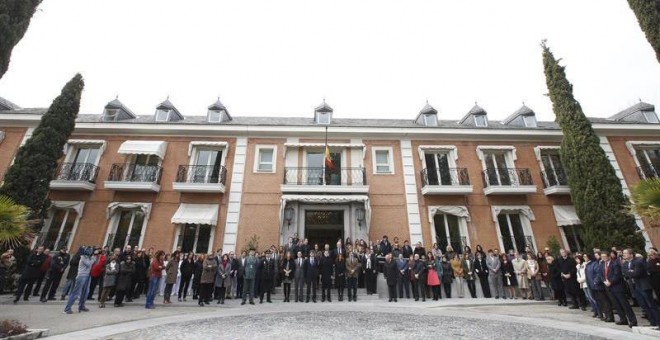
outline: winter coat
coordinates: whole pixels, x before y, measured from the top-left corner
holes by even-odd
[[[125,291],[130,290],[131,285],[133,276],[135,272],[135,262],[131,261],[130,263],[125,261],[120,264],[120,269],[119,274],[117,280],[116,289],[119,291]]]
[[[223,265],[222,261],[217,267],[217,269],[215,281],[215,287],[228,287],[231,283],[231,279],[230,275],[231,269],[231,262],[224,263]]]
[[[108,263],[105,268],[105,275],[103,279],[103,287],[112,287],[116,286],[117,278],[119,271],[120,264],[119,263],[115,261],[114,263],[112,262]]]
[[[200,283],[205,284],[209,283],[213,283],[215,279],[216,271],[218,266],[215,257],[209,257],[207,258],[206,258],[203,264],[203,271],[202,271]]]
[[[80,262],[81,255],[77,254],[75,254],[71,259],[69,263],[69,270],[67,274],[67,280],[73,280],[77,277],[78,271],[78,266]]]
[[[46,259],[47,255],[43,253],[39,254],[33,252],[29,257],[22,275],[23,278],[31,279],[35,279],[39,277],[41,267]]]
[[[180,269],[181,275],[183,278],[187,278],[192,277],[195,267],[195,261],[186,259],[185,259],[181,262]]]
[[[166,276],[165,283],[168,284],[172,284],[176,283],[178,271],[178,267],[179,261],[173,259],[169,261],[165,268],[166,272]]]

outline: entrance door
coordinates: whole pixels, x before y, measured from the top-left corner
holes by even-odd
[[[331,249],[335,249],[337,241],[344,238],[344,210],[325,210],[321,211],[311,210],[305,210],[305,238],[307,238],[311,247],[315,244],[319,244],[319,249],[323,250],[325,244],[329,244]]]

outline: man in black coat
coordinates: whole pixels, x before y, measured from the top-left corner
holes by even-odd
[[[51,261],[50,266],[46,278],[46,282],[41,294],[40,302],[45,302],[49,300],[56,300],[55,295],[60,282],[64,272],[69,264],[70,257],[67,251],[66,247],[62,247],[58,253],[54,255]]]
[[[486,260],[480,252],[477,252],[474,266],[475,272],[479,278],[482,289],[483,294],[485,298],[491,298],[490,285],[489,287],[488,276],[489,274],[487,265]]]
[[[308,303],[310,300],[310,294],[311,292],[312,301],[316,304],[316,295],[318,284],[318,275],[319,271],[318,269],[319,265],[318,261],[315,257],[315,251],[313,250],[308,254],[310,255],[305,261],[304,267],[305,279],[307,287],[306,302]]]
[[[45,260],[47,255],[44,254],[44,246],[39,246],[29,257],[26,263],[25,268],[19,280],[13,303],[16,304],[23,294],[23,301],[28,301],[30,293],[35,282],[41,273],[41,267]]]
[[[412,254],[419,255],[420,259],[421,257],[426,255],[426,251],[424,247],[422,247],[422,243],[420,242],[418,242],[415,247]]]
[[[402,252],[404,259],[409,259],[410,255],[413,255],[413,250],[411,246],[409,245],[409,241],[405,239],[404,244],[402,250]]]
[[[365,274],[366,290],[368,295],[376,294],[377,290],[377,267],[378,263],[376,255],[374,254],[372,250],[368,248],[366,253],[363,259],[362,267]]]
[[[261,269],[260,292],[260,303],[263,303],[264,297],[266,295],[268,303],[272,303],[271,298],[271,293],[273,286],[273,282],[275,270],[275,261],[271,257],[271,251],[266,251],[266,256],[262,263]]]
[[[81,254],[77,253],[70,259],[68,268],[69,268],[66,279],[67,279],[64,287],[62,288],[62,292],[60,300],[64,300],[65,298],[73,288],[78,271],[78,267],[80,260]]]
[[[648,319],[652,326],[660,326],[660,311],[653,297],[652,287],[649,279],[646,261],[641,257],[635,259],[632,249],[626,249],[623,251],[624,267],[624,272],[627,272],[631,280],[634,296],[639,304],[646,313]]]
[[[384,235],[379,245],[379,254],[380,254],[384,256],[391,253],[392,251],[392,247],[391,243],[390,243],[387,235]]]
[[[414,256],[414,264],[412,269],[413,271],[413,296],[416,302],[418,301],[421,295],[422,301],[425,301],[426,295],[425,286],[426,288],[426,282],[422,279],[424,272],[426,269],[425,263],[420,260],[420,255],[416,254]]]
[[[331,302],[332,278],[334,271],[334,260],[329,251],[325,250],[320,260],[321,277],[322,293],[322,297],[321,301],[325,302],[327,294],[327,297],[328,302]]]
[[[564,249],[560,249],[560,257],[557,262],[558,262],[558,266],[561,273],[561,277],[564,288],[565,293],[567,297],[571,299],[572,304],[568,309],[579,309],[579,302],[578,304],[579,297],[579,288],[577,280],[577,274],[576,263],[574,259],[568,255],[568,252]]]
[[[385,260],[384,266],[383,268],[383,272],[385,276],[388,288],[389,302],[397,302],[397,295],[396,290],[399,273],[398,266],[396,262],[392,260],[392,254],[387,254]]]

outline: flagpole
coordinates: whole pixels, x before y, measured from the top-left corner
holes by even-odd
[[[328,150],[328,126],[325,126],[325,147],[324,152],[323,171],[322,175],[323,177],[323,181],[325,185],[326,183],[326,158]]]

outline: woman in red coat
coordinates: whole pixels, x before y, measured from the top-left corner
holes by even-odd
[[[433,295],[433,300],[436,301],[440,298],[440,282],[438,273],[436,269],[436,261],[433,255],[429,252],[429,258],[427,262],[427,268],[428,272],[427,279],[427,285],[431,288]]]

